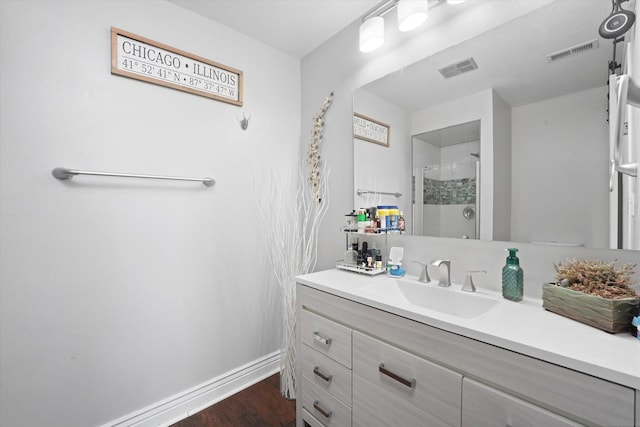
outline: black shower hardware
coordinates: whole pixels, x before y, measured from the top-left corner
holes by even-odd
[[[621,4],[629,0],[612,0],[613,7],[610,15],[600,24],[599,31],[600,36],[606,39],[614,39],[626,33],[633,25],[635,21],[635,15],[633,12],[626,10],[621,7]]]

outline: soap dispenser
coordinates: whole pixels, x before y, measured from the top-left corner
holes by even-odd
[[[516,301],[521,301],[523,298],[523,271],[519,264],[519,260],[516,254],[519,250],[515,248],[508,248],[509,255],[506,259],[506,264],[502,270],[502,294],[505,299]]]

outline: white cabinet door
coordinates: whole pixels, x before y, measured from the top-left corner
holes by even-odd
[[[357,426],[376,426],[380,425],[397,426],[459,426],[461,417],[461,398],[462,376],[454,372],[390,345],[358,332],[353,331],[353,424]]]
[[[544,409],[472,380],[465,378],[463,382],[462,407],[462,427],[492,427],[501,426],[510,427],[575,427],[581,425]]]

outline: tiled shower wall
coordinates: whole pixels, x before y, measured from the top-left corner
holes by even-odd
[[[424,204],[429,205],[446,205],[469,204],[475,204],[476,200],[476,178],[467,178],[444,180],[440,180],[428,178],[424,178],[423,193]]]
[[[468,205],[476,203],[476,177],[445,180],[439,180],[425,177],[423,185],[423,200],[425,205],[449,205],[466,204]],[[415,195],[415,177],[412,177],[412,196]],[[415,197],[413,197],[412,203],[415,203]]]

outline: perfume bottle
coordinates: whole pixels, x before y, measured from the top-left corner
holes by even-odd
[[[345,251],[343,260],[346,265],[351,265],[355,266],[357,264],[358,254],[357,247],[358,249],[358,242],[353,242],[351,248],[349,248]]]

